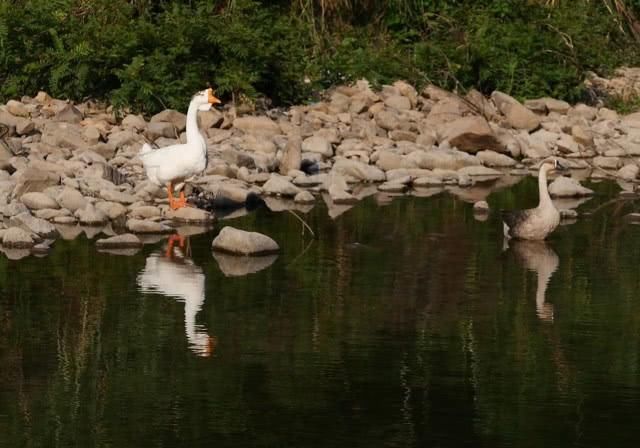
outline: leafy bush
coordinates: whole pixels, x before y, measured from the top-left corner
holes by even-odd
[[[569,99],[579,99],[584,70],[605,73],[619,65],[640,63],[638,44],[621,31],[620,20],[599,1],[578,0],[553,2],[555,7],[545,6],[545,1],[499,0],[299,0],[291,1],[241,0],[166,0],[162,2],[139,0],[5,0],[0,3],[0,98],[5,99],[44,90],[55,96],[80,100],[90,97],[108,99],[118,106],[151,113],[166,107],[185,109],[185,99],[208,83],[217,86],[219,93],[230,100],[237,95],[267,95],[277,104],[299,103],[311,97],[314,90],[363,77],[378,85],[401,77],[418,85],[431,82],[448,87],[477,87],[487,93],[496,88],[521,97],[548,95]],[[626,2],[629,7],[640,6],[637,0]]]

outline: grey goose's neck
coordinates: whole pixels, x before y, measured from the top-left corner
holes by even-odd
[[[538,207],[541,208],[554,207],[549,194],[547,183],[547,170],[543,166],[539,172],[538,180],[539,194],[539,203]]]

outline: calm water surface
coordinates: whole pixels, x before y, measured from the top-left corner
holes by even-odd
[[[581,205],[579,210],[596,212],[558,230],[547,244],[517,244],[504,249],[497,215],[481,222],[474,218],[470,204],[448,194],[381,201],[371,197],[331,220],[322,202],[304,216],[319,238],[313,240],[293,215],[260,210],[241,218],[219,222],[211,233],[190,236],[183,249],[166,256],[167,240],[160,241],[129,257],[100,253],[86,237],[58,242],[47,258],[0,259],[0,446],[15,447],[461,447],[567,447],[638,446],[640,421],[640,227],[621,218],[635,206],[633,202],[606,203],[619,190],[615,184],[595,185],[599,195]],[[279,256],[243,264],[232,258],[212,256],[209,243],[222,226],[229,225],[270,234],[283,247]],[[487,197],[494,208],[534,205],[536,198],[536,182],[530,179]]]

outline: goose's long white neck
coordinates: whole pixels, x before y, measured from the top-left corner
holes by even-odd
[[[547,207],[553,205],[548,191],[547,180],[547,170],[544,166],[540,168],[538,179],[539,193],[539,207]]]
[[[191,101],[189,105],[186,121],[186,129],[187,143],[194,144],[200,141],[202,137],[199,132],[197,121],[198,106],[195,101]]]

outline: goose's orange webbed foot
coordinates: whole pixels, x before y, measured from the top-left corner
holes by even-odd
[[[178,199],[172,198],[170,198],[170,202],[169,204],[172,210],[176,210],[180,208],[187,207],[191,207],[191,205],[187,203],[187,201],[183,191],[181,191]]]

